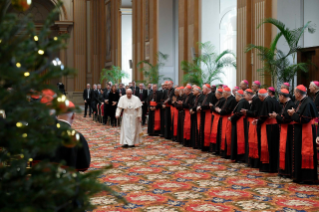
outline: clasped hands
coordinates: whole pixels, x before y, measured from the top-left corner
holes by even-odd
[[[287,111],[289,116],[291,116],[295,113],[295,109],[293,108],[288,110]]]
[[[215,107],[215,111],[219,113],[221,112],[221,109],[219,107]]]

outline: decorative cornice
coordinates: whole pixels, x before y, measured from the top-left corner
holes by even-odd
[[[61,34],[70,32],[69,31],[69,28],[73,26],[74,24],[74,22],[72,21],[55,21],[55,26],[57,26],[59,30],[60,35]]]

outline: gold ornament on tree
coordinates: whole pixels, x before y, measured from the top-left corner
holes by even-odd
[[[29,9],[32,3],[32,0],[11,0],[11,5],[12,3],[13,8],[19,11],[23,12]]]

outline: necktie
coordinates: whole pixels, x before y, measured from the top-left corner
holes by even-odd
[[[89,94],[90,96],[90,89],[88,89],[87,93],[88,91],[88,100],[90,98]]]

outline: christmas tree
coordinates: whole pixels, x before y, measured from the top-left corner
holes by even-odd
[[[14,14],[6,13],[7,4],[11,3],[7,0],[0,0],[0,7],[0,142],[0,211],[35,211],[85,211],[93,208],[90,202],[90,196],[103,191],[116,195],[111,189],[97,180],[103,170],[80,173],[71,168],[65,167],[61,164],[53,163],[47,158],[30,167],[30,163],[38,155],[54,156],[59,146],[72,147],[76,145],[78,136],[76,132],[58,125],[55,118],[64,109],[68,102],[65,96],[59,92],[56,86],[48,85],[48,81],[70,75],[74,75],[75,71],[62,65],[60,60],[52,58],[53,53],[65,47],[67,36],[50,37],[50,26],[52,26],[62,4],[61,1],[49,15],[40,31],[36,31],[35,26],[30,17],[20,19]],[[58,93],[50,105],[43,104],[38,101],[30,101],[30,97],[42,95],[41,90],[50,89]],[[12,0],[12,5],[19,10],[26,10],[30,5],[31,0]],[[55,109],[55,115],[49,114]],[[121,197],[116,197],[124,201]]]

